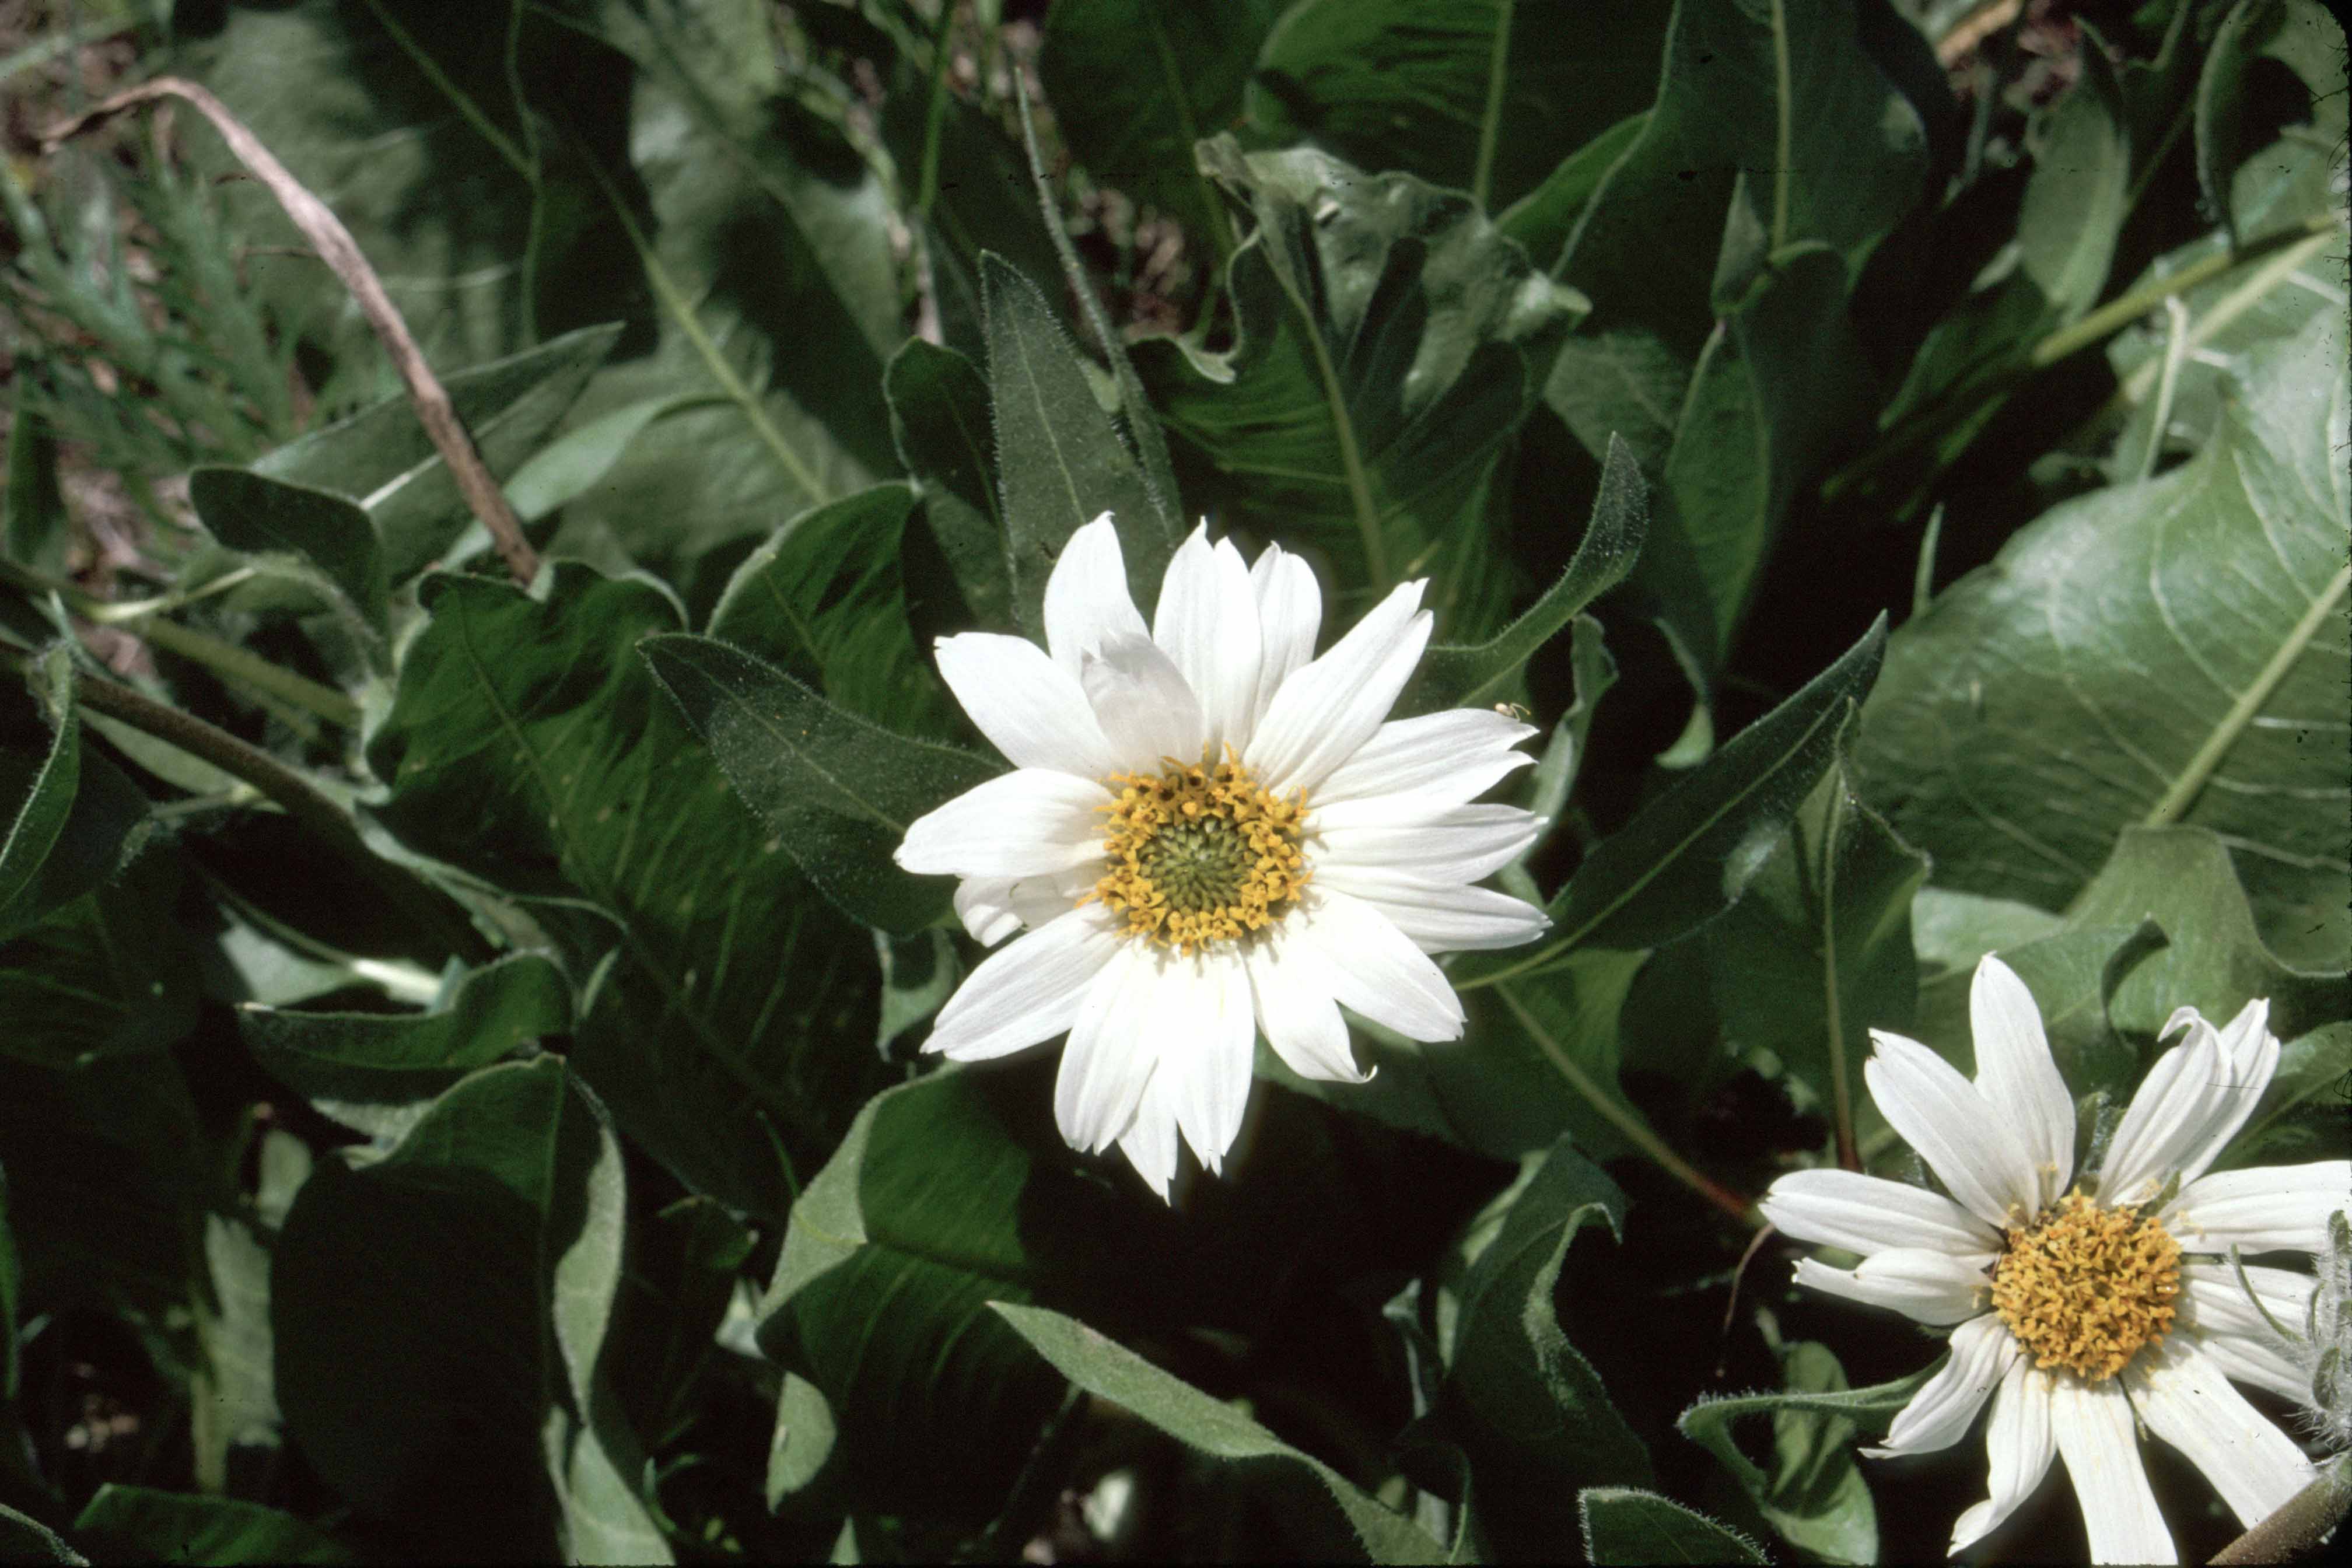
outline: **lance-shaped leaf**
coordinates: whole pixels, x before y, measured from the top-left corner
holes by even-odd
[[[481,1556],[524,1551],[591,1562],[668,1562],[669,1550],[639,1496],[644,1461],[611,1390],[604,1350],[620,1271],[625,1196],[620,1149],[599,1107],[556,1058],[483,1068],[451,1089],[380,1160],[324,1160],[299,1192],[278,1240],[271,1301],[280,1399],[291,1432],[317,1470],[364,1512],[397,1525],[425,1554]]]
[[[406,843],[530,903],[533,916],[561,943],[571,976],[588,993],[571,1058],[635,1139],[698,1190],[779,1218],[789,1199],[774,1139],[809,1157],[829,1147],[879,1070],[871,1052],[835,1050],[833,1030],[871,1038],[871,942],[839,921],[795,870],[782,843],[741,805],[636,651],[645,637],[684,629],[677,601],[647,578],[608,579],[579,563],[557,562],[541,576],[540,596],[491,579],[434,575],[419,588],[425,622],[405,647],[394,702],[368,748],[371,764],[391,791],[377,815]]]
[[[1013,597],[999,494],[989,384],[971,360],[957,352],[913,339],[905,344],[891,361],[886,379],[894,439],[902,462],[923,488],[926,521],[949,564],[972,622],[982,626],[1013,625]]]
[[[0,1037],[0,1054],[59,1068],[109,1056],[152,1053],[168,1048],[187,1033],[196,1018],[196,953],[175,909],[182,894],[185,864],[176,848],[151,848],[119,877],[64,904],[0,945],[0,1014],[12,1021]]]
[[[1864,786],[1899,834],[1934,858],[1939,886],[2062,908],[2080,893],[2126,826],[2179,822],[2208,827],[2228,843],[2264,935],[2284,956],[2315,962],[2341,946],[2352,841],[2340,752],[2347,661],[2341,617],[2352,571],[2347,564],[2345,321],[2323,310],[2293,338],[2273,340],[2249,353],[2239,377],[2241,400],[2197,458],[2148,482],[2113,487],[2063,504],[2012,537],[1994,563],[1962,580],[1898,634],[1865,715],[1856,758]]]
[[[1756,1542],[1707,1516],[1654,1492],[1628,1488],[1587,1488],[1578,1495],[1578,1510],[1587,1558],[1596,1565],[1740,1563],[1762,1564],[1770,1561]]]
[[[1440,645],[1429,649],[1396,709],[1399,716],[1486,702],[1519,688],[1526,664],[1596,598],[1628,576],[1639,556],[1647,532],[1647,490],[1626,442],[1612,435],[1591,520],[1577,550],[1559,577],[1531,607],[1492,638],[1475,647]]]
[[[677,635],[649,638],[642,647],[646,660],[747,805],[763,819],[813,881],[852,916],[898,933],[913,932],[942,913],[950,889],[942,879],[915,878],[897,869],[890,857],[916,818],[995,774],[993,766],[967,752],[897,734],[841,710],[786,674],[732,647],[707,638]]]
[[[1173,542],[1136,458],[1093,391],[1084,363],[1034,285],[996,256],[982,257],[991,403],[996,433],[996,461],[1016,614],[1024,628],[1040,629],[1045,584],[1062,546],[1077,529],[1106,510],[1120,531],[1131,591],[1139,603],[1152,603]]]
[[[1445,1548],[1416,1525],[1385,1507],[1322,1462],[1284,1443],[1254,1419],[1199,1391],[1082,1322],[1046,1309],[997,1300],[989,1304],[993,1312],[1054,1368],[1089,1394],[1127,1409],[1203,1456],[1263,1473],[1273,1485],[1293,1489],[1311,1511],[1288,1518],[1320,1554],[1351,1547],[1373,1563],[1433,1563],[1446,1561]],[[1328,1502],[1319,1507],[1312,1500],[1318,1492]]]
[[[190,475],[190,501],[213,535],[230,548],[249,554],[287,556],[316,572],[317,581],[343,613],[359,620],[381,638],[388,632],[388,584],[377,534],[363,506],[330,491],[279,480],[234,467],[202,467]]]
[[[83,745],[69,653],[61,646],[41,658],[37,671],[42,716],[21,689],[0,691],[0,939],[5,939],[100,886],[142,841],[149,810],[145,797],[112,763]]]
[[[110,1482],[100,1486],[75,1522],[74,1534],[111,1561],[183,1561],[228,1564],[278,1563],[328,1565],[354,1562],[357,1555],[322,1530],[291,1514],[232,1497],[182,1493]]]

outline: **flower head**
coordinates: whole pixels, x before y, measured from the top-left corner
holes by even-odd
[[[2062,1456],[2084,1511],[2094,1559],[2107,1563],[2176,1560],[2137,1451],[2141,1427],[2186,1456],[2248,1526],[2268,1515],[2315,1478],[2311,1461],[2231,1386],[2232,1381],[2305,1398],[2311,1385],[2273,1325],[2305,1322],[2315,1279],[2300,1270],[2242,1264],[2244,1255],[2321,1252],[2329,1217],[2352,1185],[2352,1161],[2208,1173],[2260,1100],[2280,1058],[2261,1000],[2218,1030],[2189,1007],[2169,1019],[2162,1037],[2183,1038],[2157,1060],[2123,1115],[2097,1173],[2074,1179],[2075,1113],[2029,991],[2010,969],[1990,956],[1978,967],[1969,998],[1978,1073],[1973,1082],[1921,1043],[1878,1031],[1865,1076],[1878,1107],[1951,1195],[1838,1169],[1799,1172],[1776,1181],[1761,1209],[1785,1235],[1862,1255],[1853,1269],[1800,1261],[1798,1283],[1951,1328],[1949,1360],[1895,1416],[1877,1458],[1941,1450],[1962,1439],[1990,1399],[1990,1498],[1961,1513],[1950,1546],[1957,1552],[2001,1524]]]
[[[1252,565],[1198,529],[1171,559],[1149,629],[1129,596],[1117,536],[1107,513],[1071,537],[1044,595],[1046,650],[1019,637],[973,633],[940,640],[938,668],[969,716],[1015,767],[913,823],[895,858],[908,871],[961,878],[954,903],[970,933],[988,946],[1025,932],[977,967],[940,1012],[926,1048],[962,1060],[997,1057],[1067,1032],[1055,1097],[1058,1125],[1072,1146],[1093,1152],[1114,1143],[1163,1198],[1175,1172],[1179,1136],[1213,1173],[1240,1130],[1258,1032],[1291,1069],[1315,1079],[1360,1081],[1340,1005],[1414,1040],[1458,1037],[1465,1015],[1431,952],[1516,945],[1546,929],[1545,916],[1524,901],[1474,886],[1532,844],[1539,823],[1517,807],[1469,803],[1530,757],[1516,749],[1534,730],[1485,708],[1386,721],[1430,635],[1420,581],[1400,585],[1318,658],[1320,594],[1306,563],[1272,546]]]

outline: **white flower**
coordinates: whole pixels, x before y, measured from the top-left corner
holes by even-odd
[[[1990,956],[1976,970],[1969,1003],[1979,1076],[1971,1082],[1924,1044],[1879,1031],[1864,1074],[1878,1107],[1952,1195],[1831,1168],[1779,1179],[1760,1206],[1773,1226],[1792,1237],[1862,1255],[1851,1270],[1801,1261],[1799,1283],[1952,1329],[1949,1361],[1895,1416],[1876,1458],[1938,1451],[1962,1439],[1989,1398],[1990,1498],[1961,1513],[1951,1542],[1955,1553],[2002,1523],[2062,1455],[2083,1510],[2095,1562],[2173,1563],[2176,1554],[2138,1455],[2135,1429],[2143,1428],[2187,1457],[2249,1527],[2315,1479],[2306,1456],[2231,1385],[2232,1380],[2294,1398],[2309,1391],[2271,1323],[2303,1323],[2315,1280],[2294,1269],[2238,1265],[2246,1255],[2322,1250],[2327,1220],[2352,1185],[2352,1161],[2207,1173],[2261,1099],[2280,1057],[2261,1000],[2218,1031],[2190,1007],[2175,1012],[2162,1036],[2187,1035],[2156,1061],[2116,1128],[2095,1181],[2072,1185],[2076,1117],[2030,993],[2011,969]]]
[[[1536,731],[1488,708],[1384,722],[1431,631],[1420,581],[1400,585],[1319,658],[1313,656],[1322,609],[1314,575],[1300,558],[1269,547],[1250,568],[1233,546],[1196,529],[1170,563],[1150,632],[1129,596],[1117,536],[1107,513],[1074,534],[1051,574],[1043,603],[1048,652],[1020,637],[972,633],[940,639],[937,666],[967,713],[1015,767],[915,822],[895,857],[908,871],[962,878],[954,903],[972,936],[989,945],[1030,930],[977,968],[940,1011],[926,1048],[963,1061],[1002,1056],[1067,1031],[1055,1099],[1058,1124],[1073,1147],[1096,1152],[1114,1142],[1163,1199],[1175,1171],[1179,1133],[1213,1173],[1237,1134],[1250,1089],[1256,1032],[1294,1071],[1315,1079],[1361,1081],[1340,1005],[1416,1041],[1457,1038],[1465,1014],[1430,952],[1524,942],[1549,923],[1527,902],[1474,886],[1532,844],[1539,823],[1526,810],[1471,801],[1531,757],[1513,748]]]

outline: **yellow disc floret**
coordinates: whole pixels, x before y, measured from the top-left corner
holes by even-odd
[[[2010,1234],[2006,1249],[1993,1268],[1992,1305],[2042,1369],[2063,1365],[2095,1384],[2116,1375],[2145,1342],[2161,1338],[2170,1328],[2180,1287],[2180,1247],[2158,1223],[2133,1208],[2102,1208],[2077,1191]]]
[[[1197,765],[1164,757],[1159,773],[1118,773],[1106,781],[1118,797],[1106,807],[1108,870],[1083,901],[1097,900],[1126,917],[1125,932],[1188,953],[1210,942],[1237,938],[1280,918],[1311,874],[1299,847],[1305,806],[1302,793],[1285,798],[1262,788],[1229,746],[1222,763],[1206,747]]]

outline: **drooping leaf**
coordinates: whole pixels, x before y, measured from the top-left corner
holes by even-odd
[[[775,668],[721,642],[683,636],[661,636],[645,642],[644,658],[749,809],[764,821],[810,879],[850,915],[902,934],[919,930],[943,911],[950,889],[941,879],[915,878],[898,870],[889,858],[912,821],[994,774],[995,768],[967,752],[888,731],[838,708]]]
[[[1097,515],[1108,510],[1120,531],[1131,592],[1139,603],[1153,603],[1172,542],[1137,460],[1092,389],[1077,353],[1034,286],[999,258],[983,257],[982,274],[988,341],[988,381],[996,437],[996,464],[1016,615],[1023,628],[1040,630],[1045,584],[1064,542]]]
[[[396,698],[369,747],[370,763],[392,789],[379,816],[409,844],[520,898],[562,945],[576,984],[618,954],[587,997],[571,1059],[634,1137],[696,1189],[777,1217],[788,1202],[774,1138],[806,1155],[828,1146],[879,1067],[869,1054],[831,1049],[833,1028],[869,1037],[871,1005],[858,995],[872,952],[862,935],[851,939],[792,867],[782,842],[729,796],[729,784],[635,651],[645,637],[683,629],[676,601],[645,578],[611,580],[577,563],[556,562],[541,579],[542,597],[488,579],[431,576],[418,593],[427,620],[404,652]]]
[[[226,545],[248,554],[289,556],[317,572],[319,580],[340,600],[339,607],[383,637],[388,629],[388,583],[377,534],[363,506],[331,492],[282,481],[240,468],[206,466],[192,472],[189,500],[214,536]]]
[[[357,1561],[354,1553],[325,1531],[293,1515],[237,1498],[174,1492],[110,1481],[100,1487],[78,1517],[73,1531],[107,1559],[235,1564],[285,1563],[312,1564],[343,1563]]]
[[[2345,322],[2325,311],[2297,335],[2254,350],[2221,435],[2191,463],[2145,483],[2114,487],[2062,505],[2013,537],[1992,564],[1962,580],[1896,636],[1882,684],[1866,709],[1856,758],[1864,789],[1901,835],[1934,858],[1939,886],[2061,908],[2081,892],[2126,826],[2178,821],[2210,828],[2227,841],[2265,938],[2289,958],[2340,949],[2352,841],[2341,807],[2342,769],[2318,736],[2336,724],[2347,664],[2330,631],[2352,579],[2343,562],[2347,524],[2346,478],[2335,454],[2346,439]]]
[[[2252,68],[2261,58],[2274,60],[2298,76],[2311,93],[2315,130],[2322,142],[2331,145],[2344,138],[2347,124],[2344,30],[2326,8],[2309,0],[2240,0],[2224,20],[2207,56],[2194,100],[2198,176],[2207,202],[2231,228],[2232,240],[2243,238],[2235,226],[2231,197],[2238,170],[2256,150],[2247,145],[2247,126],[2260,93]]]
[[[1318,547],[1348,564],[1342,580],[1376,588],[1408,575],[1432,576],[1438,595],[1432,602],[1451,636],[1475,640],[1495,628],[1505,590],[1487,555],[1485,514],[1503,453],[1534,403],[1543,371],[1584,301],[1552,284],[1461,196],[1402,174],[1365,175],[1313,149],[1244,155],[1228,137],[1203,145],[1204,164],[1257,224],[1229,266],[1236,342],[1218,353],[1191,340],[1154,339],[1137,345],[1137,365],[1164,416],[1178,454],[1207,470],[1232,523],[1290,543]]]
[[[744,561],[722,595],[707,628],[709,637],[744,649],[823,693],[834,705],[884,725],[919,734],[947,731],[950,708],[908,624],[907,583],[901,570],[903,535],[919,497],[913,487],[889,483],[796,518]]]
[[[36,678],[42,694],[37,704],[16,689],[0,693],[0,940],[11,936],[99,887],[143,841],[149,819],[148,801],[113,764],[84,745],[73,686],[73,663],[62,646],[41,658]]]
[[[988,1309],[1058,1372],[1089,1393],[1129,1410],[1205,1456],[1266,1473],[1270,1479],[1312,1497],[1317,1483],[1339,1519],[1299,1517],[1295,1522],[1312,1541],[1347,1541],[1334,1527],[1343,1524],[1366,1561],[1377,1563],[1435,1563],[1447,1559],[1444,1548],[1415,1525],[1386,1508],[1321,1462],[1282,1442],[1255,1420],[1200,1392],[1081,1322],[1050,1310],[1006,1301],[991,1301]]]
[[[1578,1495],[1578,1510],[1586,1555],[1596,1565],[1743,1563],[1764,1563],[1770,1561],[1756,1542],[1703,1514],[1654,1492],[1630,1488],[1587,1488]]]
[[[1650,105],[1671,7],[1656,1],[1600,8],[1568,0],[1309,0],[1288,9],[1266,42],[1249,83],[1247,108],[1252,126],[1277,143],[1312,141],[1362,168],[1403,170],[1441,185],[1472,191],[1482,163],[1489,167],[1490,209],[1498,211],[1540,183],[1554,165],[1614,122]]]
[[[1539,1157],[1530,1156],[1523,1181],[1473,1226],[1481,1242],[1448,1288],[1453,1305],[1450,1326],[1442,1318],[1439,1347],[1447,1365],[1437,1412],[1467,1455],[1481,1502],[1481,1530],[1504,1557],[1539,1556],[1569,1529],[1577,1489],[1589,1484],[1647,1481],[1651,1474],[1644,1447],[1610,1401],[1596,1372],[1567,1339],[1555,1315],[1554,1294],[1568,1251],[1587,1222],[1601,1219],[1620,1235],[1625,1200],[1613,1183],[1563,1138]]]
[[[1494,637],[1476,647],[1437,646],[1429,649],[1396,709],[1399,716],[1488,701],[1512,689],[1528,663],[1591,603],[1630,574],[1641,552],[1647,530],[1647,490],[1627,445],[1612,435],[1591,520],[1576,552],[1559,577],[1531,607]]]
[[[375,1138],[397,1137],[425,1112],[431,1101],[473,1069],[489,1065],[539,1037],[567,1031],[572,1023],[572,988],[553,963],[539,953],[517,953],[458,975],[427,1010],[416,1013],[309,1013],[257,1006],[241,1008],[237,1026],[246,1043],[264,1069],[310,1100],[322,1114]]]
[[[669,1561],[669,1551],[637,1494],[641,1457],[620,1415],[602,1356],[620,1267],[624,1197],[619,1148],[598,1107],[555,1058],[482,1068],[451,1089],[379,1161],[326,1160],[299,1194],[279,1238],[271,1294],[280,1398],[290,1431],[318,1471],[368,1514],[400,1521],[420,1551],[480,1555],[530,1548],[590,1561]]]

